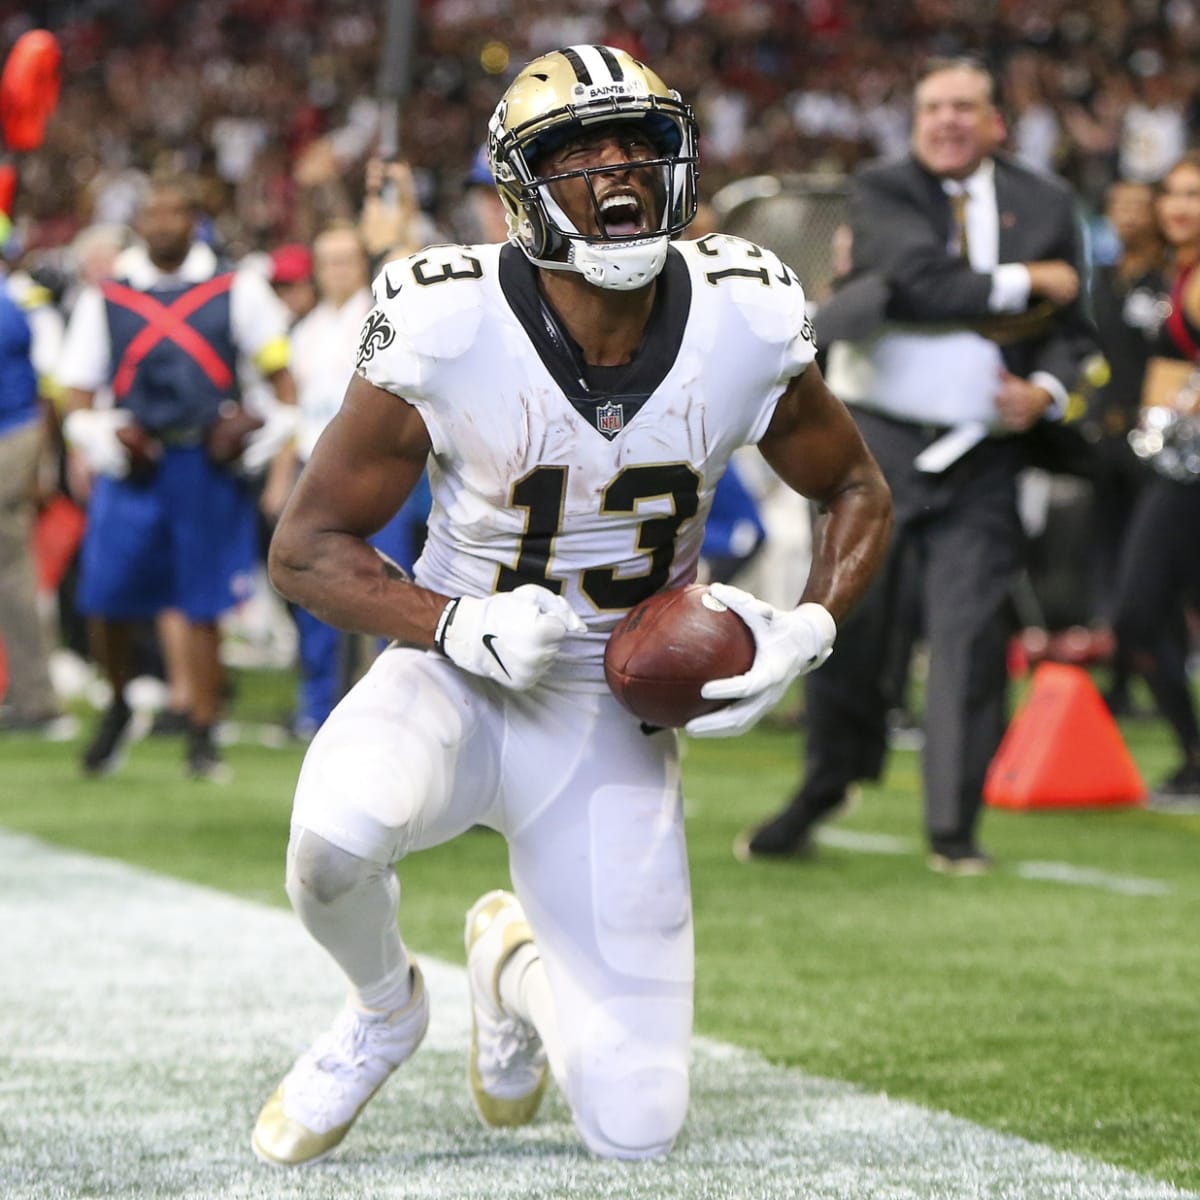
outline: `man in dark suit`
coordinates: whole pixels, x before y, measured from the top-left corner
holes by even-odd
[[[1016,509],[1016,484],[1032,429],[1060,418],[1083,357],[1095,347],[1077,301],[1079,281],[1073,197],[1065,186],[994,153],[1005,135],[989,72],[973,59],[941,59],[928,64],[915,89],[911,154],[897,162],[869,166],[856,177],[850,203],[854,264],[847,284],[817,315],[818,339],[831,344],[828,371],[831,383],[853,412],[894,493],[895,527],[888,563],[844,628],[826,668],[806,678],[807,760],[803,784],[784,811],[740,837],[735,849],[741,858],[795,855],[809,849],[813,825],[842,803],[852,782],[880,776],[886,749],[884,668],[905,608],[896,604],[901,568],[918,571],[922,623],[930,654],[924,759],[925,819],[932,868],[952,874],[979,874],[991,864],[975,838],[984,776],[1004,728],[1006,683],[1003,609],[1022,554],[1023,536]]]

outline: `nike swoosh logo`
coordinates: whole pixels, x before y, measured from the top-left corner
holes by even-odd
[[[384,279],[386,295],[388,299],[393,299],[399,294],[403,286],[402,284],[393,287],[389,277],[385,274]]]
[[[510,674],[502,660],[494,648],[492,643],[496,640],[497,635],[486,634],[482,636],[482,641],[485,648],[488,652],[495,660],[505,675],[511,678]]]

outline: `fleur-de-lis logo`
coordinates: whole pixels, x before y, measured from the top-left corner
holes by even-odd
[[[374,309],[366,317],[361,332],[356,361],[358,368],[366,363],[378,352],[391,345],[395,338],[395,332],[384,314],[379,309]]]

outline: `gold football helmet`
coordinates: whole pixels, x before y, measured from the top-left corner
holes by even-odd
[[[489,124],[489,165],[507,212],[510,237],[538,267],[577,271],[597,286],[622,290],[646,286],[662,269],[669,239],[679,234],[693,219],[697,206],[697,133],[692,109],[653,72],[622,49],[582,45],[551,52],[529,63],[518,75],[499,102]],[[607,233],[594,185],[595,176],[627,167],[593,167],[546,176],[539,171],[542,158],[587,128],[617,121],[637,122],[657,156],[637,164],[639,170],[656,170],[661,181],[657,227],[653,232]],[[602,235],[587,237],[577,229],[551,195],[548,184],[576,176],[586,179]]]

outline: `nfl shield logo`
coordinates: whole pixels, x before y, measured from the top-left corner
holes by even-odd
[[[610,437],[620,432],[623,427],[623,404],[609,402],[597,408],[596,413],[596,424],[599,431]]]

